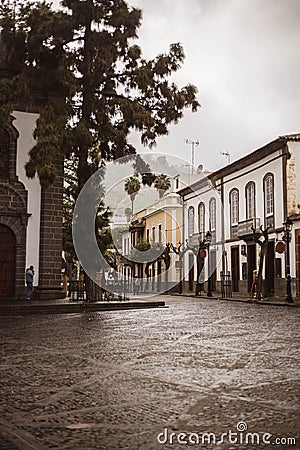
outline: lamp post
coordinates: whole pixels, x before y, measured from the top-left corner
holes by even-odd
[[[291,303],[293,303],[293,301],[291,289],[291,285],[290,264],[290,247],[291,235],[293,224],[292,220],[288,217],[287,217],[285,222],[283,223],[284,229],[284,235],[283,239],[286,243],[286,302]]]
[[[212,297],[213,295],[212,296],[211,276],[210,251],[210,245],[212,240],[212,236],[210,232],[208,230],[205,236],[205,239],[207,244],[208,258],[208,284],[207,295],[208,297]]]
[[[181,294],[182,294],[183,290],[183,279],[182,281],[183,275],[183,256],[186,250],[183,243],[179,242],[179,243],[178,247],[177,247],[171,243],[170,245],[174,253],[179,256],[179,267],[180,271],[179,280],[179,288],[178,293]]]
[[[201,295],[201,282],[200,280],[201,276],[201,272],[203,268],[203,260],[205,257],[205,249],[207,249],[207,246],[206,239],[201,240],[199,237],[199,244],[196,252],[197,264],[197,278],[196,283],[195,296]],[[204,252],[204,256],[200,253]]]

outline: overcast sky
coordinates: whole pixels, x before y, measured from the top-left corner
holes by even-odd
[[[232,162],[282,135],[300,132],[300,62],[299,53],[300,31],[299,23],[300,11],[300,0],[128,0],[129,4],[139,7],[143,12],[143,21],[139,33],[139,44],[142,48],[144,56],[148,58],[167,51],[170,43],[179,42],[183,45],[186,57],[183,67],[176,73],[175,80],[179,87],[189,83],[196,85],[199,91],[198,97],[202,106],[198,113],[185,112],[185,117],[176,126],[172,126],[168,136],[159,139],[155,151],[173,154],[191,161],[191,145],[186,144],[185,140],[199,140],[200,144],[195,150],[195,162],[212,171],[226,165],[227,161],[219,152],[230,152]]]

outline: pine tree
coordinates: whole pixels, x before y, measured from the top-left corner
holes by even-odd
[[[148,60],[144,59],[140,47],[134,44],[143,15],[140,10],[129,6],[125,0],[63,0],[58,10],[53,9],[51,5],[45,2],[31,3],[25,0],[2,0],[0,7],[0,124],[5,124],[15,104],[39,104],[40,114],[34,134],[36,143],[29,153],[29,159],[25,166],[27,175],[32,178],[37,174],[43,188],[47,188],[56,178],[56,161],[61,154],[76,163],[74,181],[80,190],[92,174],[104,163],[137,152],[129,140],[130,132],[135,129],[140,135],[142,144],[151,148],[156,142],[157,137],[168,134],[168,127],[181,119],[186,108],[196,111],[200,105],[196,99],[197,89],[189,84],[180,89],[170,81],[171,75],[179,69],[184,60],[184,53],[181,44],[171,44],[169,52]],[[139,161],[138,173],[144,174],[144,180],[149,183],[148,170]]]
[[[170,81],[171,74],[179,69],[184,60],[184,53],[181,44],[172,44],[168,53],[159,55],[151,60],[143,59],[140,47],[134,44],[142,17],[140,9],[131,7],[123,0],[62,0],[60,11],[56,11],[47,3],[33,4],[18,0],[14,3],[4,0],[0,8],[1,43],[0,48],[0,67],[8,72],[2,71],[0,87],[0,107],[5,114],[7,105],[22,98],[29,102],[31,97],[39,97],[42,108],[35,135],[37,143],[30,153],[30,159],[26,166],[27,175],[32,177],[37,173],[43,186],[50,185],[55,177],[55,160],[57,153],[63,151],[67,157],[72,154],[78,158],[77,173],[78,184],[81,188],[102,160],[108,161],[135,153],[135,149],[129,141],[129,135],[132,130],[140,132],[142,144],[153,147],[158,136],[166,135],[170,124],[177,123],[186,107],[191,107],[194,112],[199,107],[194,86],[188,85],[180,89]]]

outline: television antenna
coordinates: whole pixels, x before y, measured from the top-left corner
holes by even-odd
[[[224,152],[221,151],[220,153],[221,155],[226,157],[227,159],[227,164],[230,164],[230,153],[228,151]]]
[[[191,145],[192,161],[191,160],[192,167],[192,171],[191,169],[192,175],[194,172],[194,156],[195,146],[198,146],[199,144],[199,140],[195,141],[194,141],[187,139],[185,141],[186,144],[190,144]]]

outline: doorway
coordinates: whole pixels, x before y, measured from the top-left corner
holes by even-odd
[[[275,267],[275,246],[274,241],[269,241],[268,244],[266,256],[265,267],[265,288],[264,290],[266,295],[274,295],[274,289]]]
[[[188,257],[189,265],[188,279],[188,283],[189,291],[193,291],[194,283],[194,255],[193,253],[189,253]]]
[[[248,244],[247,247],[247,259],[248,269],[247,273],[248,283],[248,292],[252,291],[251,290],[253,279],[253,271],[256,270],[257,265],[256,264],[256,244]]]
[[[296,297],[300,298],[300,229],[296,229],[295,232],[295,250],[296,268]]]
[[[238,292],[239,285],[240,271],[240,267],[239,269],[240,264],[239,259],[239,246],[235,247],[231,247],[231,262],[232,282],[232,291],[234,292]]]
[[[14,297],[15,289],[15,270],[16,248],[16,241],[15,236],[13,232],[10,228],[6,226],[1,224],[0,227],[0,298],[10,297]]]
[[[211,267],[210,265],[211,275],[211,288],[214,293],[216,290],[216,278],[217,272],[216,268],[217,264],[216,257],[216,252],[217,251],[213,250],[211,251],[210,252],[210,261]]]

